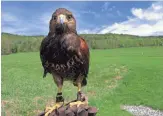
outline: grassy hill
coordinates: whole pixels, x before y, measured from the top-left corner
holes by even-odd
[[[88,44],[91,49],[103,49],[122,48],[135,47],[154,46],[163,46],[163,36],[159,36],[155,37],[154,36],[146,37],[134,36],[130,35],[114,34],[81,34],[82,37],[86,40]],[[2,54],[8,54],[20,52],[32,52],[39,51],[40,44],[44,36],[25,36],[10,34],[6,33],[2,33],[1,39],[2,41]]]
[[[163,47],[137,47],[133,48],[110,49],[104,50],[91,50],[91,58],[90,69],[88,77],[88,85],[83,89],[85,93],[89,96],[89,105],[95,106],[99,108],[98,116],[131,116],[129,113],[120,109],[120,105],[143,105],[151,107],[157,109],[163,110],[163,104],[162,100],[163,96],[163,61]],[[20,53],[2,56],[2,97],[2,112],[1,114],[5,116],[32,116],[36,115],[42,111],[46,107],[44,106],[54,105],[57,89],[55,85],[51,75],[48,74],[47,78],[42,78],[43,72],[38,52],[30,52],[28,53]],[[63,89],[63,95],[66,101],[70,101],[76,98],[77,88],[73,86],[73,84],[65,81]]]

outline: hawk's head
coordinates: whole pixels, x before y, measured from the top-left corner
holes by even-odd
[[[50,33],[52,34],[56,33],[54,34],[61,34],[65,32],[75,32],[76,34],[76,21],[72,13],[71,12],[64,8],[60,8],[56,10],[52,15],[52,17],[50,21],[50,27],[49,25],[50,30]]]

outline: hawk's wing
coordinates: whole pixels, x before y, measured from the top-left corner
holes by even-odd
[[[84,75],[85,75],[86,78],[89,70],[89,57],[90,53],[89,52],[89,48],[86,42],[83,38],[79,37],[80,41],[80,48],[79,53],[78,53],[81,60],[83,64],[82,66]]]
[[[85,40],[81,37],[75,34],[69,34],[71,35],[64,37],[67,38],[62,40],[66,40],[62,42],[62,46],[65,47],[62,49],[65,49],[67,54],[71,54],[73,56],[77,56],[77,63],[75,64],[80,64],[80,71],[82,74],[82,76],[83,74],[86,78],[88,73],[89,67],[89,49],[87,44]]]
[[[44,78],[49,71],[47,66],[48,64],[47,65],[47,61],[46,57],[47,59],[46,55],[47,55],[49,51],[48,46],[50,42],[50,38],[47,36],[42,40],[40,48],[40,58],[42,62],[42,66],[44,67],[44,75],[43,76]]]

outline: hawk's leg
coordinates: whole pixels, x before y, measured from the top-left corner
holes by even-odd
[[[85,100],[85,98],[82,98],[82,94],[81,89],[82,85],[83,77],[79,76],[77,79],[75,84],[73,85],[77,85],[78,89],[77,96],[77,101],[75,102],[70,103],[70,107],[71,107],[75,105],[78,107],[81,105],[86,105],[87,106],[88,105],[88,101]]]
[[[63,79],[60,77],[56,75],[53,75],[54,82],[55,82],[58,88],[58,92],[56,98],[56,102],[54,106],[52,107],[46,107],[45,112],[46,112],[45,116],[48,116],[51,112],[52,114],[52,111],[61,107],[62,105],[63,107],[64,102],[64,98],[62,97],[62,93]]]

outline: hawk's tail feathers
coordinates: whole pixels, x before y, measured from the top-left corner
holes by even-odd
[[[45,78],[47,74],[47,72],[48,71],[44,70],[43,78]]]

